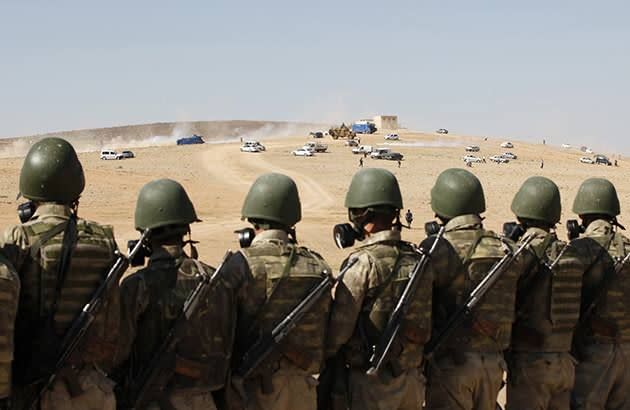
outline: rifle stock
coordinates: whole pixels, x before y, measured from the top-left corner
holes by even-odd
[[[428,360],[435,355],[457,328],[459,328],[472,313],[474,309],[481,301],[486,294],[490,291],[514,260],[521,254],[536,236],[530,234],[523,242],[516,251],[512,252],[508,246],[506,253],[490,270],[477,286],[473,290],[464,304],[451,316],[442,330],[438,335],[430,340],[425,347],[425,356]]]
[[[410,277],[398,300],[396,305],[389,318],[386,326],[382,333],[377,345],[373,346],[373,353],[369,360],[370,368],[365,372],[369,376],[377,376],[383,365],[387,363],[395,341],[398,340],[402,325],[403,320],[409,308],[429,261],[445,231],[444,226],[441,226],[428,252],[419,251],[422,255],[420,260],[416,263],[410,275]]]
[[[146,229],[142,233],[140,238],[127,257],[118,251],[118,257],[110,269],[105,279],[95,291],[90,300],[84,307],[65,334],[53,369],[51,373],[37,391],[35,395],[28,400],[25,410],[35,409],[37,405],[43,396],[52,386],[60,372],[67,366],[67,362],[79,346],[84,339],[89,329],[107,297],[113,287],[118,284],[122,276],[129,266],[129,263],[140,250],[144,241],[147,239],[150,233],[150,229]]]

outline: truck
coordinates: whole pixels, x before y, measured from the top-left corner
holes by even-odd
[[[205,142],[201,136],[194,134],[193,135],[188,137],[184,137],[177,139],[176,144],[179,145],[204,144]]]
[[[354,154],[358,154],[371,153],[373,149],[373,147],[369,145],[361,145],[358,147],[352,148],[352,153]]]
[[[366,121],[356,121],[358,122],[353,123],[351,127],[351,129],[354,133],[361,134],[371,134],[377,131],[376,127],[373,123]]]
[[[309,141],[303,146],[312,148],[315,152],[326,152],[326,151],[328,147],[326,144],[324,144],[317,142],[313,141]]]

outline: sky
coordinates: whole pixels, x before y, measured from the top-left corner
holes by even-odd
[[[327,1],[272,0],[260,1],[186,1],[0,0],[0,138],[46,132],[165,121],[244,119],[330,122],[347,121],[382,114],[397,114],[403,126],[416,130],[450,129],[454,133],[590,145],[603,149],[630,152],[627,121],[630,109],[630,3],[622,1],[448,1]]]

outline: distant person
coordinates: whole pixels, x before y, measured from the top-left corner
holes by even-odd
[[[465,162],[467,167],[472,167],[472,161],[467,161]]]
[[[614,166],[617,167],[618,166],[618,162],[615,158],[614,162]]]
[[[546,145],[546,141],[547,140],[543,139],[543,145]]]
[[[366,157],[367,159],[368,153],[368,152],[364,152],[363,154],[365,159]]]
[[[482,163],[486,163],[486,159],[484,155],[482,158]]]
[[[405,215],[405,219],[407,223],[409,229],[410,227],[411,229],[411,225],[413,221],[413,215],[409,208]]]
[[[544,161],[545,160],[541,159],[540,166],[541,169],[545,168],[544,167]]]
[[[398,164],[398,168],[402,167],[401,166],[401,162],[399,159],[397,162]],[[615,167],[616,165],[616,160],[615,162]]]
[[[363,167],[363,158],[359,158],[359,167]]]

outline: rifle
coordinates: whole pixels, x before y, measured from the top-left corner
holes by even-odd
[[[349,269],[357,262],[358,258],[352,258],[345,266],[336,279],[334,279],[324,271],[325,278],[311,289],[305,298],[300,301],[288,314],[284,319],[273,328],[271,332],[263,336],[246,351],[239,365],[233,375],[232,384],[244,400],[247,397],[244,385],[245,380],[252,376],[259,367],[277,348],[286,338],[313,306],[324,294],[330,290],[337,281],[341,281]]]
[[[490,291],[513,261],[521,254],[536,236],[532,235],[526,238],[518,249],[513,252],[510,248],[506,246],[506,254],[498,261],[494,264],[490,270],[478,285],[473,290],[464,304],[451,316],[442,330],[436,337],[431,339],[425,347],[425,357],[430,359],[448,339],[452,334],[466,319],[472,315],[474,309],[481,301],[486,294]]]
[[[122,408],[135,409],[144,409],[152,400],[156,400],[156,391],[158,396],[164,391],[172,375],[172,364],[167,358],[172,354],[181,338],[184,331],[190,325],[189,321],[196,311],[200,302],[204,300],[208,292],[217,282],[229,258],[233,255],[232,251],[227,251],[220,264],[211,276],[200,271],[201,278],[199,283],[186,299],[180,312],[160,346],[153,355],[149,363],[130,384],[130,392],[126,397],[126,404]]]
[[[445,231],[444,225],[439,230],[428,252],[424,252],[421,248],[417,253],[421,254],[421,258],[415,265],[409,277],[409,279],[399,298],[395,307],[391,314],[379,340],[377,345],[373,346],[373,352],[369,360],[370,368],[365,372],[369,376],[376,376],[391,354],[391,350],[401,331],[403,320],[410,306],[429,261]]]
[[[44,395],[52,386],[58,375],[67,365],[67,362],[84,339],[95,318],[113,287],[118,284],[122,276],[129,266],[130,262],[141,249],[145,240],[147,239],[150,233],[150,229],[146,229],[142,233],[140,238],[134,247],[130,251],[128,257],[117,251],[118,258],[110,269],[105,279],[95,291],[90,300],[83,308],[79,315],[72,323],[70,328],[66,332],[60,346],[59,353],[55,361],[55,364],[49,376],[33,396],[26,401],[27,405],[23,408],[27,410],[34,409]]]

